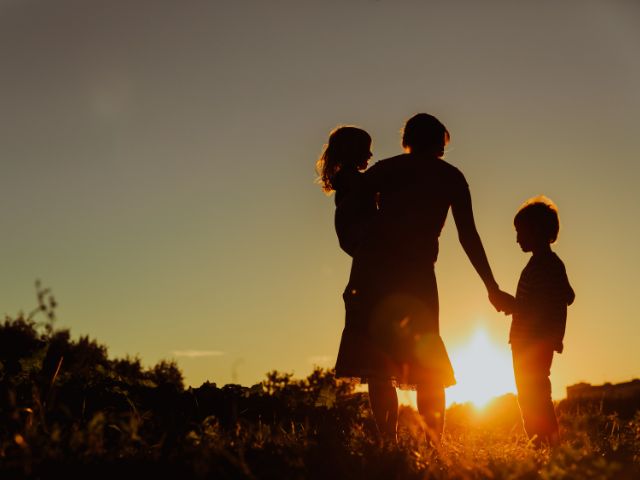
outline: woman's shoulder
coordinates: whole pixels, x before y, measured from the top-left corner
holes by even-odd
[[[400,165],[409,160],[410,156],[407,154],[401,154],[396,156],[383,159],[378,161],[368,169],[366,170],[365,174],[368,175],[376,174],[376,172],[396,168]]]
[[[448,185],[448,189],[464,189],[468,188],[468,184],[464,175],[460,169],[445,160],[437,160],[439,161],[434,165],[438,172],[438,176],[444,184]]]
[[[438,164],[442,169],[446,171],[450,174],[454,176],[464,178],[464,175],[460,169],[452,164],[444,160],[440,160]]]

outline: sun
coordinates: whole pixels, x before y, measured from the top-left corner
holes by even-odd
[[[447,404],[471,402],[476,406],[480,408],[484,406],[494,397],[515,392],[515,385],[513,375],[511,354],[507,344],[499,345],[492,341],[484,328],[479,326],[467,342],[449,351],[449,355],[454,368],[457,384],[446,390]]]

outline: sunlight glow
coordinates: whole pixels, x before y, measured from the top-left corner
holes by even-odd
[[[479,327],[467,343],[453,349],[449,353],[457,381],[456,385],[446,390],[447,404],[470,402],[480,408],[486,405],[492,398],[508,393],[515,393],[515,385],[513,375],[511,354],[507,344],[499,345],[492,342],[485,328]]]

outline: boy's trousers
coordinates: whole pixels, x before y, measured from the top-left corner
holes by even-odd
[[[556,442],[558,433],[558,426],[551,395],[550,371],[554,350],[550,344],[545,342],[522,344],[512,344],[512,354],[515,380],[518,393],[518,400],[526,433],[531,438],[537,436],[536,441]]]

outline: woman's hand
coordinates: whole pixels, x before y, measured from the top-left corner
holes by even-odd
[[[501,290],[497,289],[489,292],[489,299],[492,304],[498,312],[503,312],[507,315],[511,315],[515,308],[515,298],[510,294]]]

